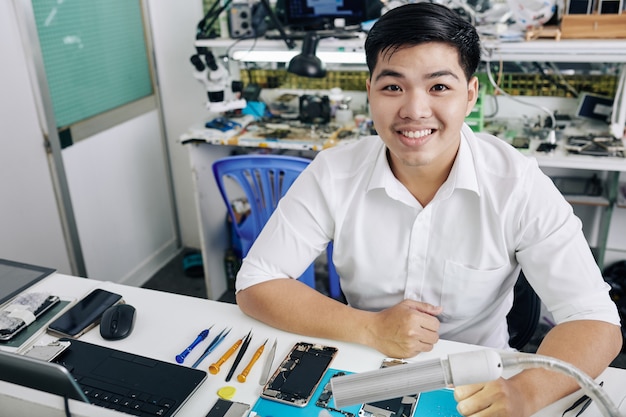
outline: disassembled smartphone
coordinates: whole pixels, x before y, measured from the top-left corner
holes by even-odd
[[[0,329],[0,341],[7,341],[11,339],[24,329],[30,324],[23,320],[21,323],[14,327]],[[60,301],[60,297],[51,295],[47,297],[45,301],[33,313],[35,320],[48,311]]]
[[[59,317],[52,322],[48,327],[48,331],[60,336],[74,338],[78,337],[98,324],[105,310],[114,305],[124,302],[121,295],[101,289],[95,289],[80,300]]]
[[[409,396],[399,397],[392,399],[363,404],[358,412],[359,417],[411,417],[415,411],[419,394]],[[381,363],[381,368],[405,364],[408,362],[396,359],[386,359]]]
[[[271,400],[304,408],[309,402],[313,394],[338,351],[336,347],[327,346],[303,342],[297,342],[265,385],[262,392],[261,397]]]
[[[343,410],[332,407],[329,404],[332,398],[332,387],[330,379],[325,386],[322,392],[318,398],[316,402],[316,406],[327,410],[333,412],[341,413],[346,417],[356,417],[353,413]],[[331,379],[337,376],[345,375],[345,372],[339,371],[330,377]]]

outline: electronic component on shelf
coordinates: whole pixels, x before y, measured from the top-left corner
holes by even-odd
[[[600,156],[605,156],[624,157],[625,146],[621,140],[608,136],[573,136],[568,138],[566,143],[563,145],[566,150],[571,153],[576,153],[581,155]]]

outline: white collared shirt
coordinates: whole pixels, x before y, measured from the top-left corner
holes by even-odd
[[[498,348],[508,347],[506,315],[512,304],[512,291],[521,265],[528,280],[558,323],[581,319],[594,319],[619,324],[619,315],[582,232],[582,224],[553,183],[539,168],[536,162],[496,137],[474,133],[464,125],[459,152],[449,176],[430,203],[423,207],[394,176],[387,161],[385,144],[376,136],[364,138],[353,144],[333,148],[320,152],[283,198],[244,261],[236,280],[237,290],[277,277],[298,277],[324,249],[330,240],[334,241],[334,264],[341,278],[341,286],[349,304],[356,308],[375,311],[389,307],[407,298],[442,306],[440,338]]]

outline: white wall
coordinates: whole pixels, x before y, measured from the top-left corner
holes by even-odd
[[[161,131],[160,112],[153,110],[70,146],[61,153],[88,277],[140,286],[180,250],[176,229],[176,218],[168,181],[169,176],[165,142]],[[17,24],[21,10],[15,10],[19,0],[2,0],[0,4],[0,31],[3,41],[0,46],[3,65],[0,80],[0,174],[0,185],[2,208],[0,219],[0,257],[54,267],[65,273],[72,273],[63,235],[50,172],[43,146],[43,136],[37,111],[40,96],[30,83],[28,68],[33,66],[31,57],[26,57],[23,50],[28,41],[21,36],[24,32]],[[174,25],[164,30],[176,32]]]
[[[162,140],[159,125],[158,112],[154,110],[75,144],[63,150],[63,157],[87,271],[90,278],[140,285],[149,279],[177,250],[174,218],[168,192],[167,178],[168,174],[164,161]]]
[[[195,52],[194,42],[196,26],[203,16],[201,0],[179,2],[175,1],[148,0],[149,11],[162,104],[168,148],[172,167],[172,177],[175,189],[176,205],[183,247],[201,248],[198,217],[195,202],[195,190],[193,184],[191,166],[187,148],[178,142],[180,135],[186,132],[191,125],[200,123],[209,116],[205,108],[206,94],[202,86],[193,76],[193,68],[189,59]]]
[[[2,59],[2,68],[0,78],[0,258],[52,267],[64,273],[70,273],[71,269],[61,225],[45,150],[43,137],[27,69],[27,61],[20,43],[20,34],[15,17],[14,2],[3,0],[0,4],[0,53]]]

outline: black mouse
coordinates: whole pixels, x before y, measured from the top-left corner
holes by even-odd
[[[119,340],[125,338],[131,334],[134,326],[136,309],[132,306],[127,304],[117,304],[107,309],[103,314],[100,323],[100,333],[103,338],[109,340]]]

